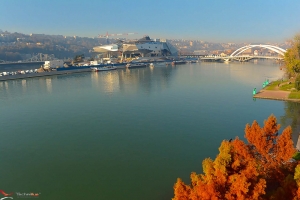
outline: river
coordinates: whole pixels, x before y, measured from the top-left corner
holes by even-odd
[[[284,128],[291,123],[294,129],[293,140],[297,141],[299,129],[297,119],[299,104],[280,101],[252,99],[252,90],[256,87],[258,91],[266,79],[275,80],[282,78],[283,74],[278,65],[269,60],[243,63],[235,62],[227,64],[223,63],[197,63],[173,66],[157,65],[153,68],[121,69],[107,72],[72,74],[0,82],[0,90],[1,136],[0,145],[1,151],[0,158],[1,162],[0,173],[2,184],[1,189],[8,193],[12,191],[17,199],[17,193],[34,193],[39,195],[40,199],[90,199],[121,200],[130,199],[156,200],[171,199],[173,195],[173,186],[178,176],[186,182],[189,182],[189,176],[192,171],[202,174],[202,160],[210,156],[213,160],[218,152],[218,148],[222,140],[238,137],[244,140],[244,129],[246,124],[256,120],[263,126],[263,120],[273,113]]]

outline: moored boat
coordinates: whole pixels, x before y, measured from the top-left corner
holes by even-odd
[[[91,67],[92,71],[97,71],[95,72],[100,71],[105,71],[116,70],[117,68],[113,66],[106,66],[102,67]]]
[[[173,67],[175,65],[182,64],[186,64],[186,61],[182,60],[178,61],[173,61],[172,63]]]
[[[129,63],[125,66],[128,68],[137,68],[146,67],[147,65],[148,64],[140,63]]]

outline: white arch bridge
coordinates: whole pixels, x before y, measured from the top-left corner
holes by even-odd
[[[282,60],[286,51],[286,50],[283,49],[279,47],[270,45],[263,45],[259,44],[261,45],[248,45],[240,48],[235,51],[230,55],[228,56],[214,55],[210,55],[202,57],[201,60],[204,60],[217,61],[219,60],[228,61],[226,62],[235,60],[243,62],[246,61],[253,59],[260,59],[258,58],[267,59],[271,59]],[[261,48],[268,49],[278,54],[277,56],[272,56],[254,55],[245,55],[242,53],[249,49],[253,49],[251,48]]]

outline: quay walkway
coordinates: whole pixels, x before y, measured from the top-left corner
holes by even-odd
[[[40,77],[48,76],[59,75],[75,73],[89,72],[92,70],[90,69],[77,69],[79,70],[74,70],[56,71],[46,72],[34,73],[22,74],[10,75],[4,76],[0,76],[0,81],[12,80],[19,79],[29,78]]]
[[[89,67],[90,68],[76,69],[64,70],[45,72],[34,73],[22,74],[8,75],[4,76],[0,76],[0,81],[12,80],[19,79],[31,78],[38,77],[51,76],[56,75],[60,75],[76,73],[88,72],[92,72],[91,68]],[[125,63],[124,65],[114,66],[118,69],[121,69],[126,68],[126,67]],[[154,63],[165,63],[163,62],[142,62],[147,64]]]
[[[256,94],[252,97],[255,98],[268,99],[277,100],[288,101],[286,100],[293,101],[298,101],[300,100],[293,99],[289,99],[288,97],[290,93],[289,91],[275,90],[267,90],[263,89],[261,90]]]

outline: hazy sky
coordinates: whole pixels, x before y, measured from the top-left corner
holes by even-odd
[[[144,35],[148,35],[152,38],[181,39],[186,39],[201,40],[213,42],[257,42],[261,43],[270,42],[282,42],[292,38],[295,34],[300,32],[300,0],[294,0],[209,0],[205,1],[197,0],[85,0],[0,0],[0,30],[12,32],[33,33],[56,34],[61,35],[94,37],[99,34],[112,33],[119,33],[134,32],[139,33],[127,38],[139,38]]]

